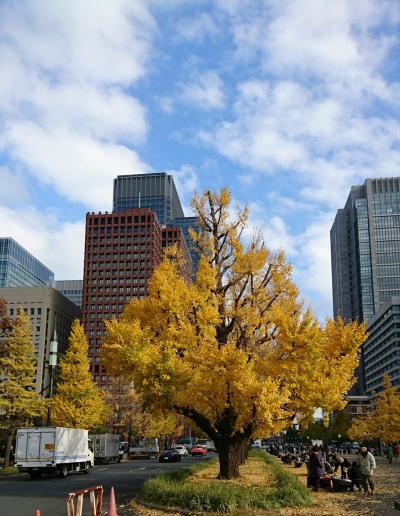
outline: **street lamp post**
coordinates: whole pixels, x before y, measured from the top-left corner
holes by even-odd
[[[49,426],[51,423],[51,401],[53,394],[54,373],[57,366],[57,357],[58,347],[57,334],[55,329],[54,331],[53,338],[50,343],[49,360],[49,401],[47,417],[47,425]]]

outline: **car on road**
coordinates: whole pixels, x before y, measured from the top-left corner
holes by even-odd
[[[165,462],[177,462],[181,461],[181,456],[179,452],[175,449],[167,449],[159,455],[159,461],[160,463]]]
[[[195,445],[191,450],[191,455],[194,456],[203,456],[207,455],[207,449],[204,447],[199,445]]]
[[[208,452],[214,452],[215,450],[215,444],[211,441],[207,439],[198,439],[196,443],[196,446],[201,446],[205,448]]]
[[[187,449],[183,444],[178,444],[172,447],[172,449],[174,449],[182,456],[188,456],[189,454],[188,450]]]

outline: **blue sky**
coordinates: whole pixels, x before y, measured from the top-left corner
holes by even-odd
[[[395,0],[236,0],[192,1],[88,0],[77,3],[64,0],[0,0],[0,235],[13,237],[55,271],[57,279],[78,278],[82,275],[85,212],[111,209],[112,181],[116,175],[147,171],[167,171],[173,173],[186,208],[194,191],[229,185],[237,202],[251,205],[251,228],[262,228],[267,245],[274,249],[283,248],[294,267],[294,276],[307,303],[311,304],[320,317],[331,315],[331,289],[329,232],[337,208],[343,207],[351,185],[364,183],[365,178],[399,175],[399,39],[400,3]]]

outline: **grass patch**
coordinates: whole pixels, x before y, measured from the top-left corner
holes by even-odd
[[[0,476],[7,476],[12,475],[18,473],[18,471],[16,467],[8,466],[10,467],[5,468],[1,468],[0,471]]]
[[[283,507],[303,507],[311,505],[311,498],[305,486],[292,474],[284,470],[276,460],[263,452],[253,451],[250,455],[248,461],[240,468],[241,475],[239,479],[224,481],[216,479],[219,467],[217,459],[196,464],[189,468],[157,476],[145,482],[139,496],[145,501],[159,504],[163,506],[184,508],[193,511],[216,512],[223,513],[256,509],[271,510],[277,510]]]

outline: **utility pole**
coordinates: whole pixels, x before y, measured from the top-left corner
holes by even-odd
[[[47,426],[50,426],[51,422],[51,403],[53,394],[54,374],[55,370],[57,366],[57,358],[58,347],[57,334],[55,328],[54,330],[53,338],[50,343],[49,360],[49,401],[47,417]]]

